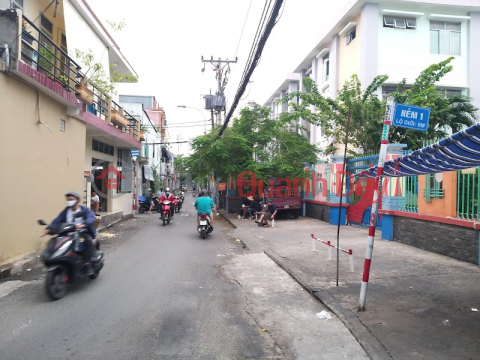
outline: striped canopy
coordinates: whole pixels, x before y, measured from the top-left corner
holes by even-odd
[[[388,177],[396,177],[411,176],[437,173],[471,168],[480,166],[480,122],[474,125],[434,144],[416,151],[404,156],[393,159],[385,163],[383,176]],[[377,165],[356,175],[356,177],[375,177],[377,172]]]

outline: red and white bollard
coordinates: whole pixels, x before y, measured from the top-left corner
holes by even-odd
[[[311,234],[312,240],[312,245],[314,250],[311,251],[316,251],[315,246],[315,241],[319,241],[323,243],[328,246],[328,253],[327,260],[331,261],[333,258],[332,253],[332,249],[336,249],[338,247],[334,245],[329,241],[326,241],[319,239],[314,236],[314,234]],[[339,249],[340,251],[349,255],[349,270],[354,273],[354,268],[353,253],[352,249],[348,249],[348,250],[340,248]]]
[[[366,251],[361,288],[359,303],[359,311],[365,311],[366,297],[369,278],[369,274],[372,258],[375,233],[379,202],[380,194],[380,183],[383,173],[388,144],[389,129],[392,122],[394,111],[394,101],[393,97],[389,97],[387,100],[386,110],[382,135],[381,145],[375,181],[375,187],[371,213],[367,247]]]
[[[350,248],[349,250],[349,259],[350,271],[353,272],[354,272],[354,267],[353,252]]]

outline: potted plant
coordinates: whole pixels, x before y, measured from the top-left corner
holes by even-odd
[[[140,141],[145,141],[145,132],[148,132],[148,128],[144,125],[141,125],[140,132]]]
[[[77,98],[85,104],[89,105],[93,104],[94,98],[94,92],[87,87],[86,81],[84,82],[83,78],[82,81],[79,83],[75,85],[76,93]]]
[[[69,78],[66,76],[62,75],[58,75],[56,79],[56,82],[60,84],[65,90],[69,90]]]
[[[119,126],[121,128],[125,127],[129,125],[129,121],[128,120],[124,115],[123,110],[123,108],[119,107],[118,109],[112,108],[111,111],[111,122],[115,125]]]

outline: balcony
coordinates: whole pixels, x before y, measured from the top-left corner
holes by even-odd
[[[91,135],[108,136],[116,138],[118,146],[134,148],[140,148],[140,124],[137,120],[111,99],[108,95],[103,93],[90,82],[81,71],[81,67],[68,54],[64,46],[59,46],[45,33],[26,17],[22,15],[23,21],[22,33],[16,35],[22,39],[17,42],[18,48],[12,50],[12,60],[10,64],[11,73],[23,79],[42,92],[48,95],[62,104],[67,105],[67,114],[87,123],[87,132]],[[11,33],[12,41],[15,37],[15,33]]]

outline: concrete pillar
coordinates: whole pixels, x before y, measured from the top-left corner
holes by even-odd
[[[330,81],[331,95],[334,100],[337,96],[339,77],[339,50],[340,38],[338,34],[333,37],[331,45],[331,49],[329,54],[330,68]]]
[[[370,3],[366,3],[361,10],[360,45],[360,71],[359,78],[361,82],[361,87],[364,91],[377,75],[378,67],[378,27],[379,8],[378,4]]]
[[[469,95],[472,99],[472,103],[478,108],[480,108],[480,68],[478,65],[480,57],[480,12],[471,12],[468,27],[468,81],[470,89]]]
[[[304,93],[305,89],[303,82],[304,78],[306,78],[307,77],[306,72],[307,72],[306,69],[302,69],[300,72],[301,78],[298,85],[299,87],[299,91]],[[303,119],[300,119],[299,121],[301,126],[307,128],[307,121]],[[301,129],[300,134],[306,137],[308,135],[307,131],[302,130]],[[300,98],[299,100],[299,104],[302,102]]]
[[[281,110],[282,114],[284,112],[288,112],[288,103],[282,103],[281,106]],[[286,90],[282,90],[280,94],[280,97],[283,99],[286,95]]]
[[[288,93],[292,93],[298,91],[298,81],[290,81],[289,84],[288,89]],[[292,99],[291,98],[290,102],[298,103],[298,98],[296,97]],[[292,106],[288,106],[288,112],[292,112],[293,111],[293,107]]]

